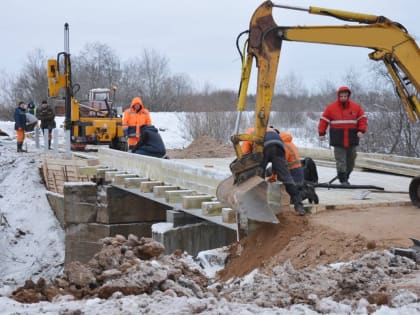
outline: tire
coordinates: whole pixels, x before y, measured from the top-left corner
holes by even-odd
[[[410,183],[409,190],[409,195],[413,205],[414,205],[420,208],[420,177],[414,177]]]

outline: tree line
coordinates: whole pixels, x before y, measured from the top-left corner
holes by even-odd
[[[88,92],[91,88],[118,86],[115,103],[126,109],[134,95],[140,95],[150,111],[186,112],[184,123],[187,133],[193,138],[206,134],[224,142],[228,141],[233,130],[236,114],[237,91],[212,89],[210,85],[198,91],[187,74],[171,74],[168,58],[151,49],[145,49],[140,55],[123,62],[108,45],[97,42],[86,45],[79,54],[71,56],[72,66],[72,82],[80,85],[80,89],[75,97],[81,100],[87,99]],[[352,91],[352,99],[360,103],[368,114],[369,122],[368,131],[360,147],[361,151],[404,155],[420,157],[419,139],[420,135],[418,124],[410,122],[400,100],[397,96],[385,67],[378,63],[372,63],[370,79],[364,79],[354,70],[347,70],[340,83],[328,81],[321,82],[316,91],[310,91],[305,87],[301,78],[296,73],[288,74],[279,79],[275,87],[271,110],[270,122],[282,128],[301,128],[316,141],[318,131],[314,127],[326,105],[336,99],[336,92],[339,85],[348,85]],[[29,54],[20,72],[13,75],[1,72],[0,81],[3,87],[0,91],[0,120],[13,120],[13,112],[19,101],[34,101],[38,104],[47,97],[48,84],[46,70],[48,57],[40,48]],[[255,104],[255,94],[248,94],[246,111],[253,111]],[[252,118],[248,118],[247,124],[253,124]],[[308,128],[308,122],[313,121],[312,125]]]

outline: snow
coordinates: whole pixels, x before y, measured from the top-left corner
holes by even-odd
[[[172,229],[173,229],[173,223],[167,222],[160,222],[162,223],[157,223],[152,225],[152,233],[162,233],[162,234]]]
[[[30,304],[19,303],[8,297],[14,289],[23,285],[27,279],[36,280],[41,277],[50,281],[62,272],[64,259],[64,232],[49,205],[46,196],[46,190],[41,181],[38,168],[40,155],[44,149],[35,147],[34,141],[28,137],[25,141],[30,153],[16,154],[16,143],[13,122],[0,122],[0,129],[8,133],[10,137],[0,137],[0,307],[0,314],[103,314],[188,314],[192,313],[211,314],[307,314],[316,314],[309,305],[295,304],[288,309],[261,307],[253,303],[241,303],[228,301],[222,297],[207,297],[203,298],[170,296],[158,291],[150,295],[127,296],[117,293],[107,300],[97,298],[85,300],[75,300],[69,296],[58,297],[52,302],[42,302]],[[164,141],[168,148],[185,148],[191,141],[182,132],[183,128],[180,124],[179,113],[152,113],[153,124],[161,130]],[[420,314],[419,297],[410,292],[401,292],[394,304],[400,306],[392,308],[384,305],[372,314],[379,315],[404,314]],[[208,276],[212,277],[221,266],[220,261],[224,261],[226,254],[223,248],[199,253],[198,260]],[[349,305],[340,303],[328,298],[319,300],[314,295],[313,300],[319,303],[318,309],[327,314],[349,314],[354,311]],[[357,314],[368,314],[367,301],[361,298],[357,308]],[[255,270],[241,281],[241,286],[253,282],[258,271]],[[161,231],[169,227],[164,224],[157,224],[152,229]],[[63,121],[57,118],[58,126]],[[337,269],[339,264],[334,264]]]

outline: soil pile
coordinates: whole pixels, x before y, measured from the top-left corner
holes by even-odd
[[[259,226],[257,230],[230,247],[230,253],[226,267],[219,274],[220,279],[225,281],[231,278],[242,277],[257,268],[264,272],[269,272],[274,266],[283,264],[289,260],[295,269],[299,269],[337,262],[349,261],[369,252],[385,249],[384,245],[379,246],[376,242],[367,239],[359,234],[342,233],[331,228],[311,222],[310,218],[298,216],[292,211],[286,211],[278,215],[279,224],[264,223]]]
[[[195,139],[187,148],[181,149],[177,149],[167,150],[167,156],[174,159],[204,158],[218,158],[231,157],[236,156],[232,145],[228,144],[224,144],[211,137],[207,136],[202,136]]]

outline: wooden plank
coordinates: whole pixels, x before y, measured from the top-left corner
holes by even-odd
[[[379,159],[366,158],[358,159],[357,166],[364,169],[380,171],[395,174],[413,177],[420,175],[420,166],[416,165],[396,162]]]

